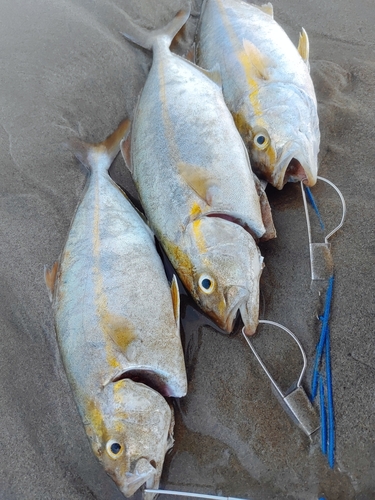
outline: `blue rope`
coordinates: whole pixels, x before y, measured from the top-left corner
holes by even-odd
[[[317,394],[318,384],[319,367],[323,353],[323,350],[325,346],[329,319],[333,288],[334,279],[333,275],[329,278],[329,283],[326,296],[324,312],[323,317],[323,322],[315,359],[312,383],[312,394],[311,398],[313,402]]]
[[[309,202],[310,202],[318,218],[321,229],[324,231],[325,227],[320,213],[314,198],[311,191],[309,187],[305,186],[304,186],[306,194],[307,194]]]
[[[322,453],[327,455],[330,468],[334,468],[335,436],[335,430],[332,377],[331,366],[330,343],[330,337],[329,320],[333,291],[334,276],[332,275],[329,280],[325,302],[324,313],[319,318],[322,322],[320,338],[317,346],[314,367],[312,383],[312,394],[311,401],[315,399],[319,384],[319,400],[320,404]],[[325,404],[324,378],[319,374],[319,368],[322,363],[323,351],[325,355],[325,380],[327,400],[327,410]]]
[[[324,381],[322,376],[319,376],[319,401],[320,405],[321,425],[321,445],[322,453],[326,455],[327,453],[327,419],[325,403],[324,394]]]
[[[327,330],[325,352],[326,375],[327,393],[327,402],[328,424],[328,460],[330,468],[334,468],[335,437],[335,428],[334,415],[333,396],[332,379],[331,366],[330,343],[330,332],[329,327]]]

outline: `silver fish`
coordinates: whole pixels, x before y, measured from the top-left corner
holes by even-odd
[[[237,0],[205,0],[202,10],[197,36],[196,52],[197,64],[208,69],[219,66],[223,84],[223,92],[225,100],[234,117],[236,124],[249,151],[252,167],[255,173],[280,189],[289,181],[303,180],[309,186],[316,184],[318,168],[317,157],[319,149],[320,136],[316,97],[309,71],[309,44],[306,32],[302,29],[297,50],[282,28],[273,18],[273,9],[271,3],[260,7]]]
[[[130,123],[125,121],[114,134],[101,144],[91,145],[77,141],[73,142],[77,157],[91,170],[84,196],[76,211],[60,261],[46,275],[46,281],[53,294],[53,305],[58,343],[70,385],[94,453],[125,496],[131,496],[143,483],[152,488],[158,487],[165,454],[172,445],[173,413],[163,396],[185,396],[187,383],[179,329],[179,293],[175,276],[170,289],[159,255],[155,249],[154,235],[132,206],[123,193],[108,175],[108,169],[120,149],[120,142]]]
[[[265,232],[259,201],[246,150],[223,99],[220,86],[204,70],[170,52],[169,47],[171,40],[187,19],[189,13],[181,12],[165,29],[151,32],[137,26],[128,18],[126,36],[138,44],[153,51],[153,63],[134,115],[132,133],[122,145],[123,156],[131,171],[150,224],[185,286],[199,305],[221,328],[230,332],[238,312],[240,312],[248,334],[254,333],[258,322],[259,284],[263,260],[254,239],[262,237]]]

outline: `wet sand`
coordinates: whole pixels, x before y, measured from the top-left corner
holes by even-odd
[[[140,0],[60,0],[20,2],[2,2],[0,38],[1,173],[0,244],[1,251],[0,350],[0,500],[82,499],[113,500],[124,498],[92,454],[63,370],[55,338],[52,313],[43,279],[43,267],[57,260],[85,182],[85,174],[63,144],[69,137],[78,136],[88,141],[102,141],[126,115],[131,117],[151,61],[150,54],[126,42],[121,35],[123,10],[148,28],[161,27],[183,6],[183,2]],[[285,499],[369,500],[375,497],[374,463],[375,459],[374,245],[375,81],[375,7],[370,0],[331,2],[300,0],[280,0],[274,5],[275,16],[296,44],[301,25],[309,33],[311,69],[317,93],[322,136],[319,172],[341,188],[349,208],[344,228],[331,240],[335,267],[335,285],[331,318],[332,358],[337,437],[335,470],[330,470],[320,450],[319,435],[311,441],[287,418],[271,391],[267,380],[241,336],[225,337],[206,325],[183,299],[183,333],[189,382],[189,395],[176,404],[175,447],[166,459],[162,487],[260,500]],[[289,185],[281,192],[268,189],[279,238],[262,245],[266,266],[262,280],[261,317],[281,322],[297,334],[307,351],[309,368],[303,384],[310,389],[311,368],[320,327],[316,314],[321,313],[326,283],[311,283],[305,219],[299,186]],[[295,379],[302,363],[295,348],[281,333],[268,331],[257,342],[275,377],[286,389]],[[319,185],[314,189],[328,228],[335,226],[340,208],[335,194]],[[120,157],[112,168],[112,176],[135,196],[135,189]],[[184,52],[192,42],[197,16],[190,18],[180,50]],[[199,13],[200,1],[193,3],[193,13]]]

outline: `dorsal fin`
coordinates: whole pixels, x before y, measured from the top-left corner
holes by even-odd
[[[265,4],[258,6],[260,5],[253,5],[258,8],[264,12],[269,15],[273,18],[274,18],[274,16],[273,5],[269,2]]]
[[[51,268],[44,266],[44,277],[47,288],[49,298],[52,303],[56,279],[59,266],[59,262],[55,261]]]
[[[171,292],[173,308],[175,320],[179,332],[180,320],[180,298],[178,284],[177,280],[176,275],[173,275],[173,278],[171,284]]]
[[[243,44],[244,50],[247,56],[247,65],[246,70],[250,71],[252,79],[256,79],[269,80],[269,74],[268,70],[269,64],[268,58],[262,54],[258,48],[252,43],[249,40],[243,39]]]
[[[307,33],[303,27],[299,37],[298,49],[297,47],[297,49],[302,58],[306,64],[309,70],[310,70],[309,59],[309,41]]]

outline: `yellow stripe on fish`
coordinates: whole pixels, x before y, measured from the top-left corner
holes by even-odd
[[[198,249],[202,254],[206,253],[207,249],[204,237],[201,230],[201,221],[202,220],[198,219],[194,221],[193,221],[192,225],[193,231],[194,236],[196,240]]]

